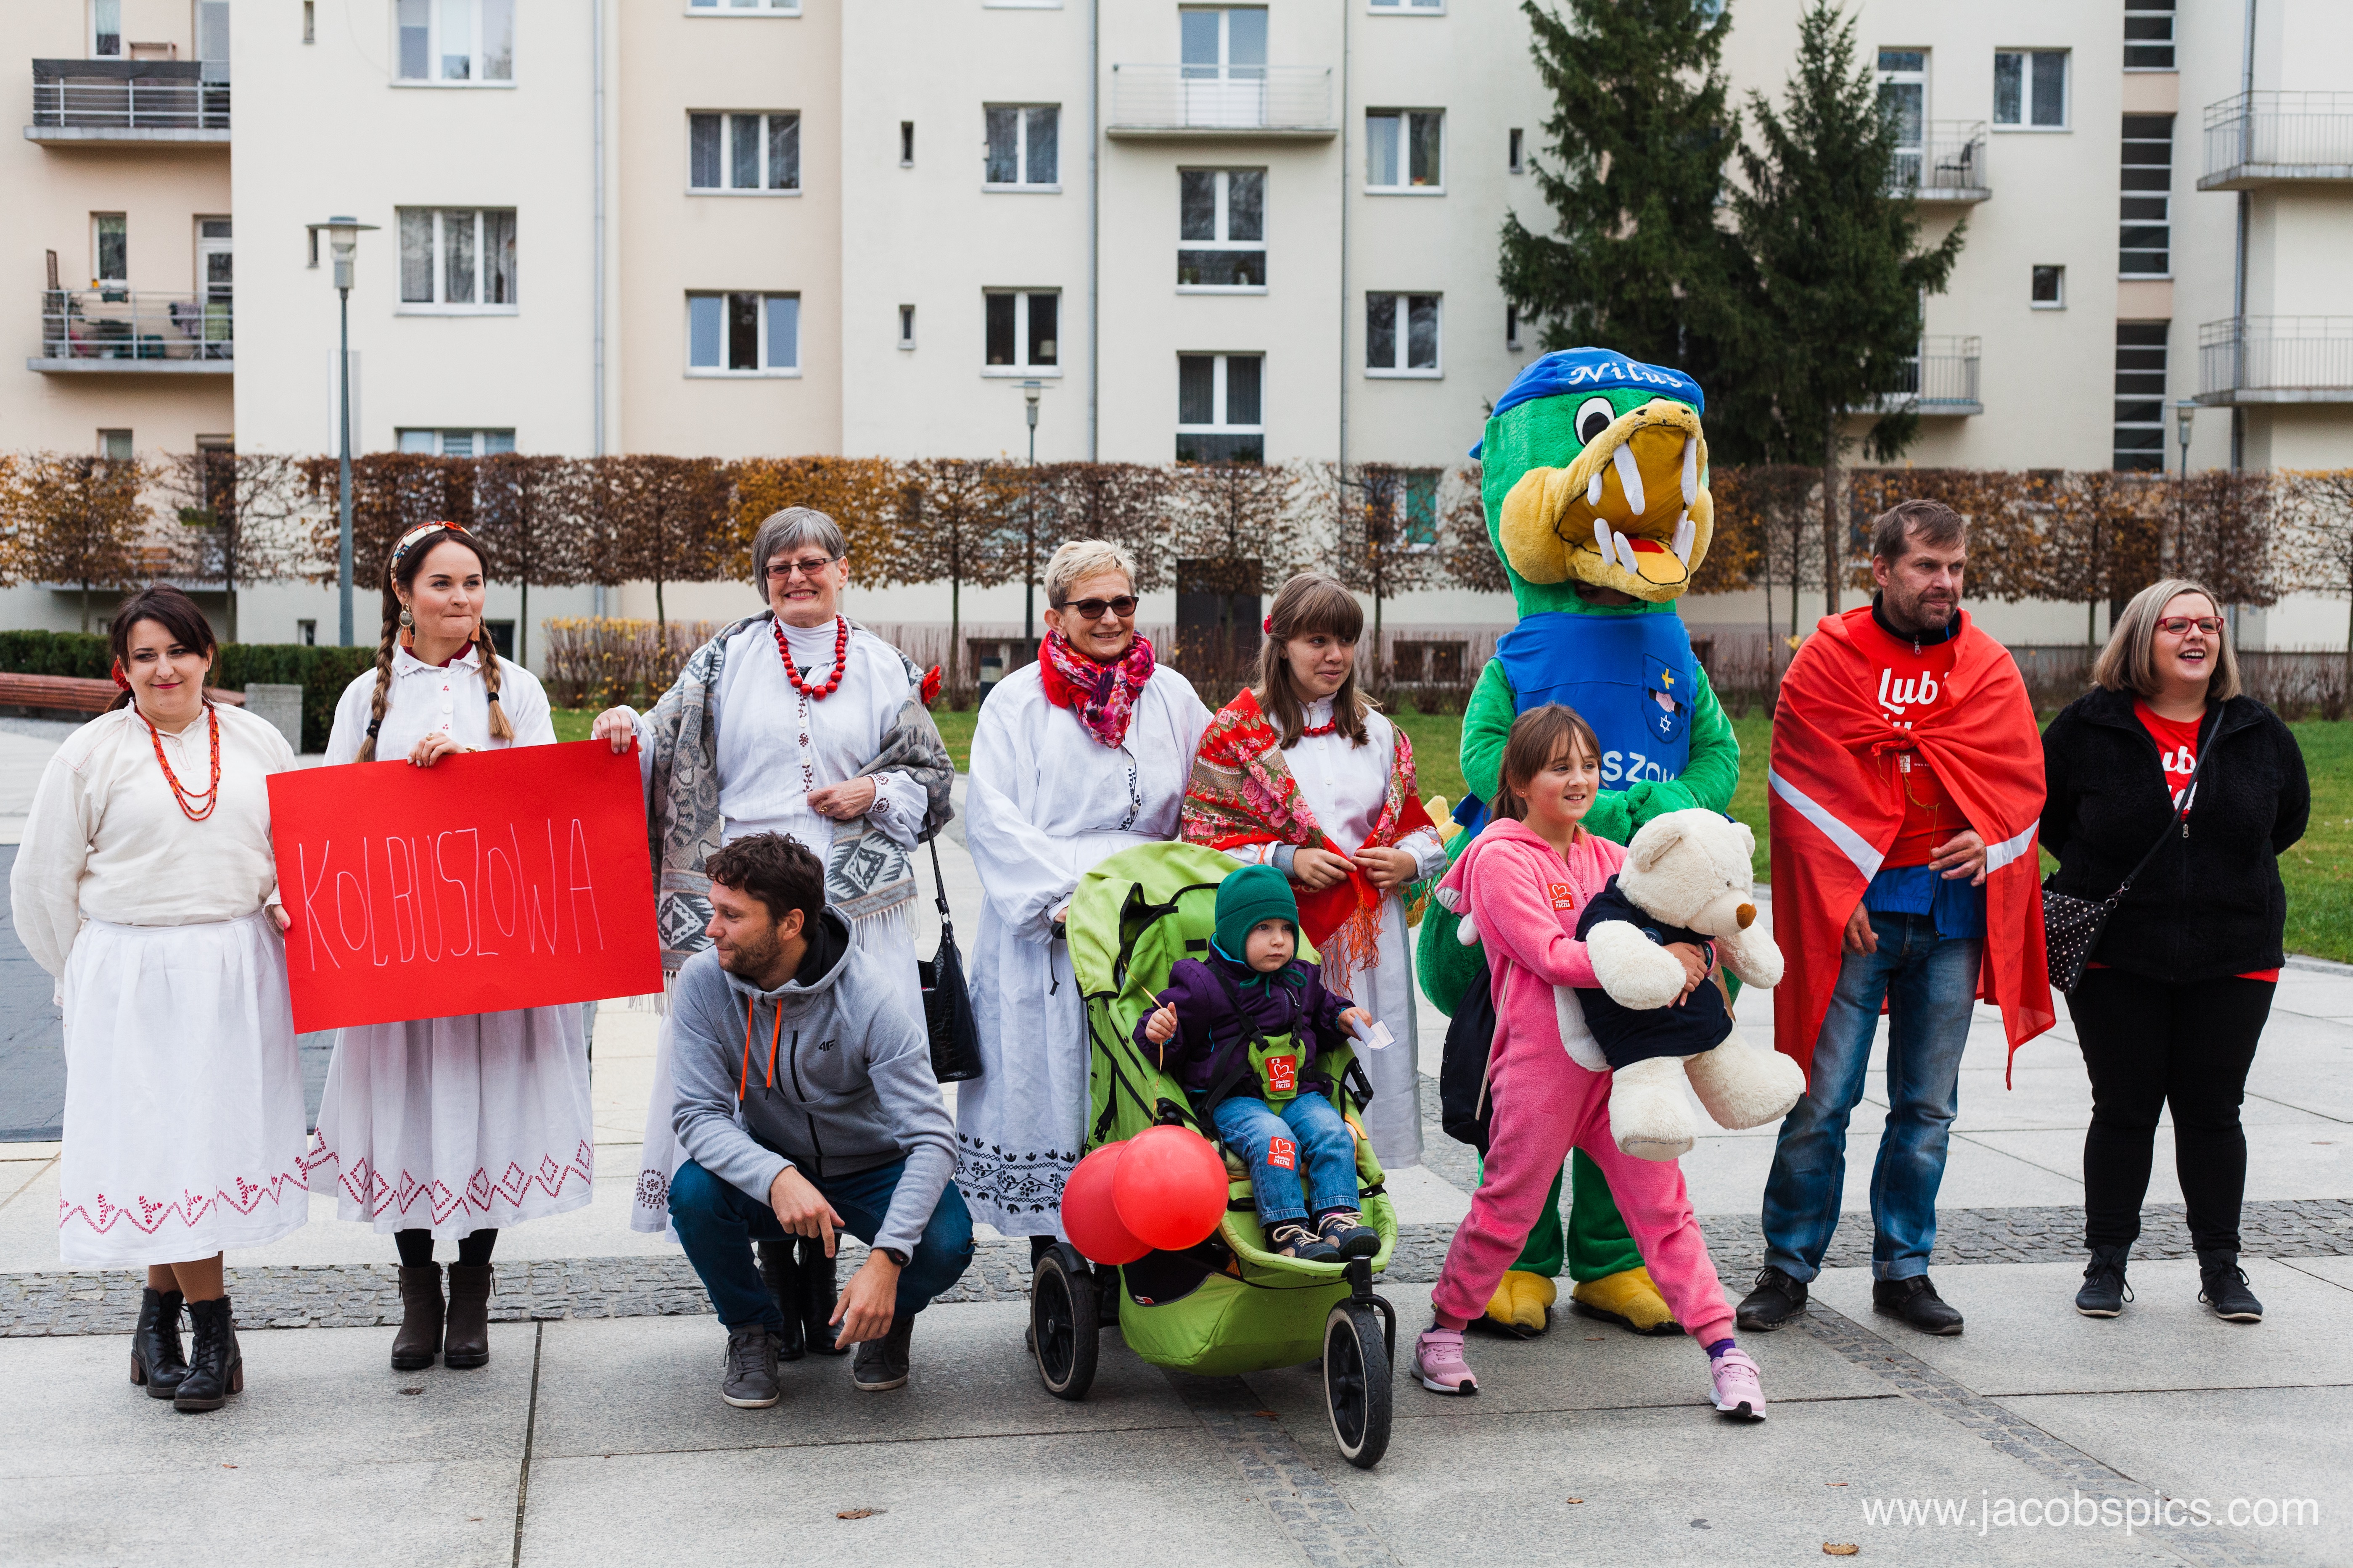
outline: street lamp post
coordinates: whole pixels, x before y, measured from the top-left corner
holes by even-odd
[[[2188,471],[2189,453],[2192,434],[2192,422],[2198,406],[2194,399],[2183,398],[2176,402],[2177,439],[2180,453],[2180,477],[2186,480]]]
[[[339,549],[338,564],[340,646],[353,646],[353,551],[351,468],[351,426],[349,402],[348,298],[353,280],[357,233],[375,230],[378,226],[361,224],[350,216],[339,216],[309,226],[312,247],[312,266],[316,265],[317,233],[324,228],[329,237],[332,261],[332,279],[339,297],[338,417],[339,434]]]
[[[1036,535],[1034,472],[1036,437],[1042,383],[1037,380],[1027,380],[1021,384],[1025,401],[1029,444],[1028,465],[1030,471],[1027,497],[1027,523],[1025,545],[1025,647],[1035,642],[1035,553]]]

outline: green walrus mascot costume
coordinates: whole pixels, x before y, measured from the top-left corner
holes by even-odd
[[[1590,832],[1623,846],[1651,817],[1693,806],[1725,811],[1738,778],[1738,744],[1673,607],[1707,552],[1714,532],[1700,385],[1682,373],[1594,347],[1550,353],[1526,367],[1494,406],[1479,446],[1484,518],[1522,617],[1482,672],[1464,715],[1460,758],[1467,789],[1454,855],[1486,824],[1509,730],[1520,711],[1558,701],[1592,723],[1603,748],[1601,793],[1583,823]],[[1489,1305],[1489,1318],[1523,1335],[1544,1331],[1564,1261],[1580,1310],[1645,1333],[1679,1331],[1650,1278],[1597,1164],[1577,1151],[1567,1236],[1559,1220],[1559,1177],[1542,1218]],[[1456,941],[1456,918],[1432,902],[1422,922],[1417,964],[1426,995],[1451,1016],[1467,984],[1487,983],[1483,953]]]

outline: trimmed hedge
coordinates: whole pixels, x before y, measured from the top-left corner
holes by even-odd
[[[249,683],[297,684],[303,689],[302,750],[310,753],[324,751],[337,701],[353,679],[374,667],[375,649],[369,647],[223,644],[215,685],[223,689],[243,691]],[[100,635],[28,630],[0,630],[0,671],[107,679],[112,666],[107,638]]]

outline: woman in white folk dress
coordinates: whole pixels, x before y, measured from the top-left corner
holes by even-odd
[[[1045,569],[1048,631],[1037,660],[996,685],[976,722],[966,804],[966,838],[985,894],[972,974],[983,1075],[958,1087],[958,1185],[974,1215],[1007,1236],[1029,1236],[1034,1259],[1059,1235],[1061,1186],[1082,1150],[1090,1072],[1082,1000],[1059,927],[1080,878],[1108,856],[1133,846],[1175,838],[1191,756],[1208,713],[1184,676],[1155,662],[1152,643],[1135,633],[1134,562],[1122,548],[1101,541],[1071,541],[1058,548]]]
[[[725,842],[768,830],[794,837],[827,866],[826,902],[849,919],[854,940],[903,973],[907,1008],[919,1026],[924,1016],[909,911],[919,890],[911,855],[950,819],[954,763],[925,708],[930,682],[902,652],[843,616],[839,605],[849,578],[847,542],[833,519],[816,510],[792,506],[764,520],[751,542],[751,574],[768,608],[726,627],[694,653],[649,715],[621,705],[598,715],[591,732],[620,751],[638,741],[654,855],[658,929],[668,975],[710,942],[705,858]],[[838,1352],[830,1326],[836,1266],[815,1237],[797,1242],[761,1244],[762,1270],[788,1325],[781,1356]],[[630,1225],[646,1234],[669,1230],[669,1184],[681,1157],[674,1136],[670,1034],[660,1035]]]
[[[1185,813],[1184,837],[1245,861],[1274,864],[1296,884],[1303,922],[1320,952],[1324,984],[1368,1010],[1393,1036],[1389,1047],[1356,1052],[1375,1094],[1362,1120],[1384,1167],[1418,1165],[1422,1155],[1415,995],[1404,893],[1413,883],[1443,871],[1445,849],[1419,797],[1410,742],[1357,688],[1354,664],[1364,616],[1356,597],[1330,576],[1301,573],[1282,585],[1266,617],[1258,682],[1217,714],[1199,748]]]
[[[269,835],[268,776],[298,765],[285,740],[268,721],[205,698],[216,643],[203,612],[180,590],[160,584],[128,599],[110,626],[119,705],[71,733],[44,769],[11,876],[12,916],[26,950],[58,981],[67,1067],[58,1215],[61,1260],[72,1268],[145,1268],[147,1279],[132,1351],[131,1381],[185,1411],[214,1410],[244,1385],[243,1364],[223,1277],[223,1248],[262,1247],[301,1226],[308,1214],[301,1169],[305,1107],[281,937],[284,926]],[[178,1324],[184,1301],[195,1331],[185,1356]]]
[[[336,1194],[338,1215],[394,1235],[404,1316],[390,1352],[395,1369],[479,1367],[488,1362],[493,1248],[500,1228],[588,1205],[592,1195],[594,1137],[583,1012],[576,1004],[353,1026],[341,1030],[329,1069],[308,1174],[313,1190]],[[499,657],[482,621],[488,559],[474,537],[452,522],[414,528],[398,540],[384,570],[383,627],[375,669],[353,680],[339,700],[325,753],[328,764],[382,762],[427,768],[454,753],[555,742],[548,702],[541,685],[526,668]],[[457,1241],[445,1299],[436,1239]]]

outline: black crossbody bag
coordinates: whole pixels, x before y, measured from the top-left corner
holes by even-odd
[[[941,928],[941,943],[934,959],[917,961],[931,1057],[936,1077],[940,1082],[972,1080],[984,1075],[976,1020],[956,943],[934,837],[931,843]]]
[[[2186,816],[2194,797],[2195,787],[2211,755],[2211,742],[2202,740],[2198,759],[2173,819],[2106,900],[2094,901],[2052,890],[2047,879],[2042,888],[2047,970],[2052,987],[2069,995],[2081,984],[2084,973],[2106,923],[2137,877],[2178,827],[2187,836]],[[2219,708],[2212,724],[2219,739]]]

